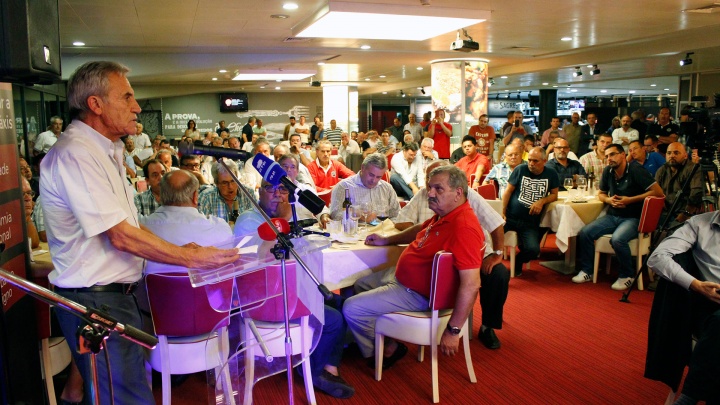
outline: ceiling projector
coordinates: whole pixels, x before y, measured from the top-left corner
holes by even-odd
[[[458,39],[452,42],[450,46],[450,50],[458,51],[463,52],[470,52],[479,50],[479,44],[471,40]]]

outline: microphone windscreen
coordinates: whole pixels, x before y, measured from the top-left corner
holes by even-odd
[[[262,223],[257,229],[260,238],[266,241],[272,241],[276,239],[276,235],[268,223]],[[282,233],[286,234],[290,232],[290,227],[288,221],[284,219],[280,218],[272,218],[272,221],[276,228]]]
[[[303,190],[298,193],[298,202],[310,211],[314,215],[320,214],[325,206],[325,201],[310,190]]]
[[[287,174],[278,163],[258,152],[253,159],[252,165],[260,174],[264,180],[274,186],[280,184],[282,178],[288,175]]]

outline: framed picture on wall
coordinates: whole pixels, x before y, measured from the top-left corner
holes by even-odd
[[[143,132],[149,135],[151,139],[157,135],[162,133],[162,110],[143,110],[138,116],[138,121],[144,126]]]

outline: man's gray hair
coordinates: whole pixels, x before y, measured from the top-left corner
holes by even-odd
[[[280,164],[284,161],[287,160],[292,160],[295,165],[298,166],[299,164],[298,158],[295,156],[291,154],[284,154],[279,158],[277,162]]]
[[[222,174],[228,173],[227,169],[219,163],[215,162],[211,168],[211,173],[215,183],[217,184],[219,181],[219,175]],[[229,159],[223,160],[230,170],[231,173],[238,177],[239,175],[238,168],[237,164],[233,161]]]
[[[468,181],[465,172],[457,167],[453,165],[442,165],[437,167],[430,172],[429,178],[445,173],[449,174],[448,175],[448,184],[451,189],[462,188],[464,196],[467,198],[468,192]]]
[[[284,144],[278,144],[274,149],[273,151],[279,150],[283,151],[282,155],[283,155],[287,154],[289,150],[288,149]]]
[[[177,206],[186,205],[192,203],[194,194],[199,188],[199,181],[191,172],[184,170],[168,171],[161,179],[160,184],[160,199],[162,205]],[[174,181],[170,178],[183,175],[185,178]]]
[[[387,162],[387,158],[385,155],[378,153],[372,153],[367,156],[362,162],[361,169],[364,169],[367,165],[372,165],[382,170],[387,170],[388,166]]]
[[[116,62],[106,61],[98,61],[94,62],[88,62],[82,65],[73,73],[69,79],[67,87],[67,96],[71,117],[78,116],[81,118],[90,110],[87,101],[90,96],[97,96],[103,99],[107,97],[109,90],[109,81],[108,76],[113,73],[118,74],[124,77],[129,73],[130,69],[123,65]]]
[[[269,148],[271,146],[265,137],[258,137],[254,145],[254,153],[258,153],[259,147],[263,145],[268,145]]]
[[[434,147],[434,140],[431,138],[425,138],[421,141],[421,145],[426,145],[432,147]]]
[[[49,121],[50,121],[51,124],[57,121],[63,122],[63,118],[59,116],[52,116]]]
[[[322,146],[328,146],[332,149],[333,146],[331,142],[325,139],[318,142],[316,147],[316,151],[319,151]]]

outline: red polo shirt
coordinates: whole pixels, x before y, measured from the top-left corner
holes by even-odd
[[[308,171],[309,171],[318,192],[326,191],[331,189],[342,179],[344,179],[354,175],[354,172],[341,163],[331,159],[329,165],[327,172],[318,164],[317,160],[312,162],[307,166]]]
[[[396,278],[402,285],[427,297],[430,295],[430,283],[434,254],[441,250],[453,253],[453,267],[457,270],[479,271],[485,249],[485,239],[484,234],[473,210],[467,201],[443,217],[435,216],[423,223],[422,229],[417,235],[416,239],[403,251],[396,266]]]
[[[444,159],[449,159],[451,154],[450,151],[450,137],[445,133],[440,125],[436,124],[434,128],[434,138],[433,136],[434,144],[434,150],[438,152],[439,158]],[[442,124],[452,132],[452,125],[447,122],[443,122]]]

